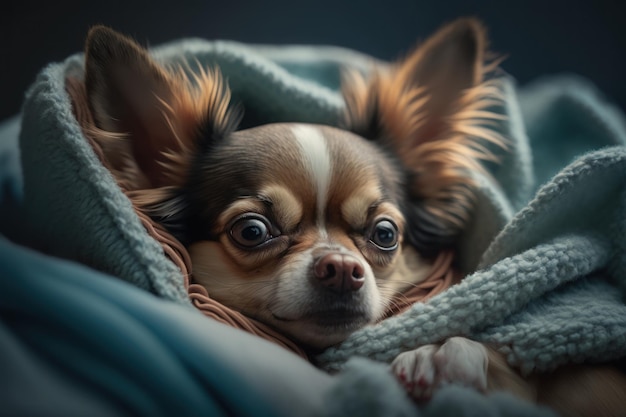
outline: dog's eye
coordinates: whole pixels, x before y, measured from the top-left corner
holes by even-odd
[[[230,236],[235,243],[246,248],[253,248],[265,242],[271,238],[269,222],[267,219],[259,215],[252,216],[246,216],[236,220],[231,227],[230,232]]]
[[[370,241],[380,249],[385,250],[393,250],[397,247],[398,241],[398,232],[397,228],[394,223],[390,221],[385,219],[377,222],[373,229],[370,239]]]

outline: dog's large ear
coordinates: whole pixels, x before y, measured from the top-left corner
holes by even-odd
[[[485,31],[480,23],[473,19],[461,19],[445,26],[405,58],[387,68],[376,71],[367,77],[357,72],[347,72],[342,88],[346,106],[346,127],[366,138],[377,141],[394,153],[407,171],[408,203],[405,212],[409,225],[407,236],[412,244],[424,252],[435,252],[443,246],[453,243],[466,224],[473,205],[472,180],[467,171],[483,169],[480,160],[493,159],[484,142],[502,143],[503,139],[485,126],[501,117],[487,110],[498,102],[499,92],[495,81],[484,82],[484,74],[496,66],[485,64],[486,42]]]
[[[126,143],[129,154],[126,158],[139,172],[137,176],[148,180],[144,187],[151,188],[182,185],[193,153],[203,142],[213,141],[235,129],[239,119],[237,114],[229,108],[230,93],[218,72],[199,68],[197,74],[189,75],[191,70],[180,67],[170,72],[152,59],[147,50],[131,39],[103,26],[95,26],[89,32],[86,43],[85,84],[88,99],[99,136]]]

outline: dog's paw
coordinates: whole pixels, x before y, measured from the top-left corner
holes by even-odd
[[[407,391],[415,400],[422,401],[429,400],[437,389],[446,384],[457,384],[473,388],[482,392],[486,391],[487,383],[487,368],[488,362],[487,349],[481,344],[462,337],[454,337],[449,339],[442,345],[426,345],[414,350],[402,353],[391,364],[392,371],[405,387]]]

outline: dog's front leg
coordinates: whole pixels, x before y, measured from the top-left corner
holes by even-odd
[[[411,351],[400,354],[391,364],[392,371],[406,388],[408,393],[417,401],[424,401],[429,400],[437,389],[447,384],[457,384],[473,388],[483,392],[487,390],[488,351],[482,344],[462,337],[452,337],[441,345],[426,345]]]

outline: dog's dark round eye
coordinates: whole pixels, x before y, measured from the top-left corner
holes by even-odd
[[[373,229],[370,239],[370,241],[380,249],[385,250],[392,250],[396,248],[398,243],[398,232],[397,228],[394,223],[388,220],[381,220],[376,223]]]
[[[253,248],[265,242],[271,238],[270,228],[268,220],[259,215],[243,217],[235,221],[231,227],[230,232],[230,236],[235,243],[246,248]]]

